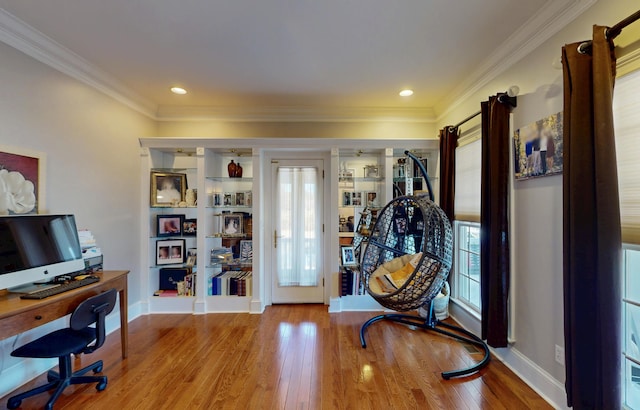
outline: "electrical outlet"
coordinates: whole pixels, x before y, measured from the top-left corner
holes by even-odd
[[[555,346],[555,361],[562,365],[563,367],[565,364],[565,355],[564,348],[560,346],[556,345]]]

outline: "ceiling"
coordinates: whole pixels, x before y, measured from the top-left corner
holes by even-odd
[[[440,106],[450,105],[457,96],[504,69],[504,62],[526,47],[533,48],[543,32],[548,37],[593,1],[559,0],[484,0],[480,1],[420,0],[226,0],[48,0],[0,0],[0,40],[26,52],[108,93],[153,117],[191,116],[225,112],[334,112],[345,111],[415,113],[434,119]],[[184,96],[173,95],[168,89],[178,84],[190,91]],[[412,88],[416,94],[404,98],[397,95],[402,88]],[[45,58],[32,51],[35,46]]]

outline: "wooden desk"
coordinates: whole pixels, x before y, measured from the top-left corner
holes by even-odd
[[[72,313],[83,300],[109,289],[114,288],[119,291],[120,324],[122,357],[126,359],[128,352],[128,331],[127,278],[129,271],[104,271],[95,273],[101,277],[101,281],[40,300],[21,299],[19,295],[10,293],[0,296],[0,340],[7,338],[42,325]]]

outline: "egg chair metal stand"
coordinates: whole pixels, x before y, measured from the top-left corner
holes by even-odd
[[[362,347],[366,349],[365,332],[369,326],[380,321],[390,321],[426,330],[431,330],[459,341],[477,346],[483,351],[483,358],[474,365],[464,369],[441,372],[443,379],[468,375],[478,371],[490,362],[489,348],[484,341],[469,331],[437,319],[433,311],[433,300],[441,290],[452,266],[453,236],[451,225],[447,216],[433,201],[433,193],[426,170],[421,162],[411,153],[405,150],[405,154],[418,165],[428,188],[428,192],[420,195],[406,195],[395,198],[380,211],[365,248],[360,271],[362,283],[369,294],[383,307],[399,312],[405,312],[421,308],[427,312],[426,317],[412,314],[396,313],[378,315],[365,322],[360,329],[360,339]],[[389,280],[389,274],[384,274],[386,267],[406,263],[410,258],[413,269],[406,277],[402,283],[395,284]]]

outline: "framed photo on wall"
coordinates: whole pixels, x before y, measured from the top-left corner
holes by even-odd
[[[178,236],[182,235],[182,230],[184,215],[157,215],[157,237],[163,237]]]
[[[151,171],[151,190],[150,195],[152,207],[173,207],[178,206],[179,203],[185,199],[186,185],[187,185],[186,174],[180,173],[172,173]]]
[[[185,246],[185,239],[175,239],[173,240],[156,240],[156,264],[158,265],[179,264],[184,263],[186,251]]]

